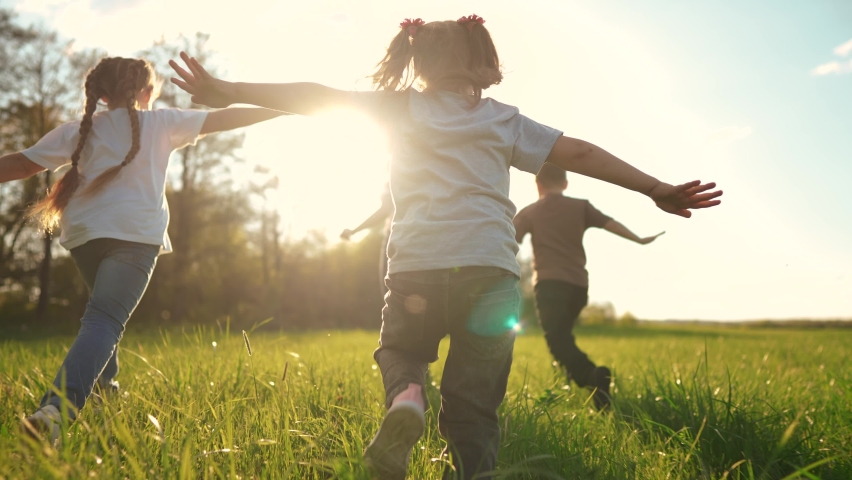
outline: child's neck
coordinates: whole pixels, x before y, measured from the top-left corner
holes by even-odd
[[[467,96],[473,96],[474,92],[473,87],[468,85],[466,86],[460,87],[448,85],[437,85],[433,87],[426,87],[424,91],[431,92],[439,92],[443,91]]]
[[[127,105],[123,105],[113,104],[108,103],[107,106],[108,111],[112,111],[120,108],[125,109]],[[136,108],[138,110],[149,110],[148,105],[141,105],[137,103]]]
[[[539,188],[538,190],[539,194],[539,198],[543,198],[549,195],[560,195],[560,196],[564,194],[564,190],[555,188],[549,189]]]

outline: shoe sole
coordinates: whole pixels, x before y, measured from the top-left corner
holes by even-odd
[[[375,437],[365,451],[365,462],[377,480],[404,480],[408,469],[408,463],[412,449],[423,434],[425,429],[425,418],[421,408],[417,403],[406,401],[394,405],[390,408]]]

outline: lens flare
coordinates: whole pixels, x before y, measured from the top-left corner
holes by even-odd
[[[515,317],[510,317],[506,323],[507,328],[516,332],[520,332],[522,330],[522,326],[518,319]]]

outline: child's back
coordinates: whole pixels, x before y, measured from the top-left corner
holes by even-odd
[[[170,252],[172,248],[166,229],[169,219],[169,212],[164,193],[169,156],[172,151],[194,142],[207,116],[207,112],[195,110],[162,109],[137,111],[139,132],[138,151],[133,160],[122,167],[122,173],[109,183],[96,195],[76,195],[71,198],[60,220],[61,230],[60,244],[69,250],[96,238],[108,238],[162,246],[162,252]],[[81,155],[83,159],[78,166],[81,178],[91,181],[109,169],[123,162],[132,145],[132,127],[126,108],[117,108],[93,115],[91,128]],[[29,159],[43,167],[54,169],[66,164],[79,140],[80,121],[66,123],[52,131],[31,148],[23,152]],[[80,188],[87,188],[84,180]]]
[[[588,286],[588,273],[585,267],[586,261],[583,239],[586,230],[593,227],[602,228],[611,218],[596,209],[588,200],[569,197],[556,193],[543,195],[538,201],[522,209],[515,218],[516,236],[519,242],[526,233],[532,233],[534,283],[540,280],[559,280],[581,286]]]
[[[392,142],[391,188],[396,209],[388,251],[390,273],[469,266],[499,267],[520,276],[519,266],[515,258],[518,248],[513,233],[512,219],[516,207],[509,199],[509,167],[536,174],[561,132],[537,123],[518,113],[518,109],[490,99],[481,99],[475,106],[471,105],[470,96],[447,92],[422,93],[410,90],[407,113],[401,116],[397,127],[391,131]]]

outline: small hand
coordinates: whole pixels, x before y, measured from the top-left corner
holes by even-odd
[[[346,229],[341,233],[340,238],[347,241],[348,241],[354,233],[351,229]]]
[[[185,52],[181,52],[180,56],[190,71],[188,72],[178,65],[173,59],[168,63],[183,80],[172,78],[171,82],[192,95],[192,102],[216,108],[223,108],[235,103],[235,84],[211,76],[200,64],[196,59],[188,56]]]
[[[653,236],[641,238],[640,239],[638,243],[645,245],[652,243],[657,238],[665,233],[665,231],[663,231]]]
[[[691,217],[691,209],[709,208],[720,204],[721,200],[712,200],[724,194],[720,190],[707,193],[701,193],[716,187],[715,183],[702,184],[698,180],[675,186],[661,182],[656,185],[648,194],[659,208],[666,212],[687,218]]]

